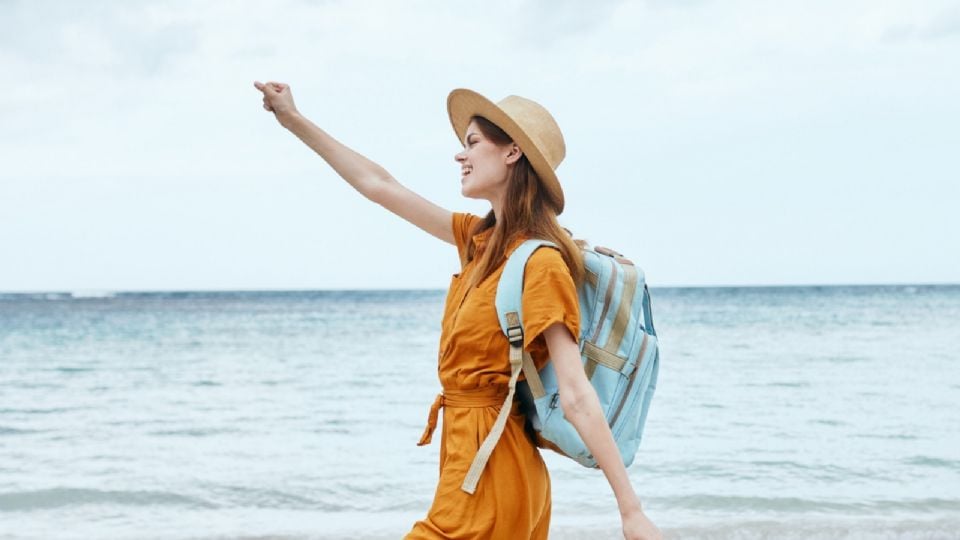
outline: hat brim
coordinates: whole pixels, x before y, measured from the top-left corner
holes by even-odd
[[[504,111],[495,103],[476,92],[468,89],[455,89],[448,96],[447,107],[451,124],[460,142],[464,143],[467,128],[473,116],[481,116],[498,126],[518,145],[541,180],[546,186],[558,203],[557,214],[563,211],[564,197],[557,175],[533,138],[528,134]]]

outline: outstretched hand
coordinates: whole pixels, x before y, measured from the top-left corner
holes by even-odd
[[[259,81],[255,81],[253,86],[263,93],[263,108],[268,111],[274,113],[278,120],[282,121],[286,117],[298,114],[289,85],[272,81],[265,83]]]

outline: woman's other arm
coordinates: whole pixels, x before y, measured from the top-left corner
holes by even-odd
[[[341,143],[299,113],[295,106],[289,85],[273,82],[264,83],[254,82],[255,87],[263,93],[263,108],[274,114],[280,124],[291,132],[323,158],[340,176],[365,197],[445,242],[454,244],[451,212],[429,201],[402,185],[379,165]]]
[[[564,415],[574,426],[603,471],[615,495],[622,518],[624,536],[628,540],[652,540],[661,538],[660,531],[643,513],[640,501],[631,484],[618,449],[602,411],[596,392],[590,384],[584,372],[578,345],[564,323],[554,323],[543,332],[551,359],[557,374],[560,400]]]

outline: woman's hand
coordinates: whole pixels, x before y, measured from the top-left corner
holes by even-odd
[[[626,514],[622,514],[623,532],[625,540],[662,540],[662,535],[658,528],[652,523],[639,508]]]
[[[273,82],[262,83],[258,81],[254,81],[254,86],[263,93],[263,108],[268,111],[274,113],[278,121],[282,124],[290,118],[299,114],[296,108],[289,85],[281,83]]]

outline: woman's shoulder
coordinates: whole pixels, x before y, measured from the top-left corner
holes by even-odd
[[[469,231],[479,222],[483,219],[482,217],[468,212],[458,212],[452,212],[454,229],[459,228]]]
[[[452,228],[456,242],[458,246],[466,244],[467,241],[472,235],[477,226],[483,219],[482,217],[468,212],[452,212]]]
[[[542,246],[534,251],[529,258],[527,265],[527,272],[536,275],[536,272],[544,272],[559,271],[569,274],[569,269],[558,248],[551,246]]]
[[[452,230],[462,269],[467,263],[467,245],[476,227],[484,218],[467,212],[452,212]]]

